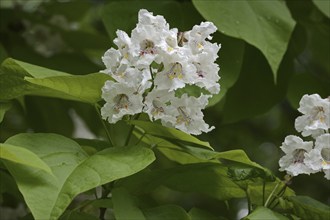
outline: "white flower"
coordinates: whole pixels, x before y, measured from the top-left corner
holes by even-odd
[[[194,84],[195,84],[200,87],[206,89],[213,94],[217,94],[220,90],[220,85],[216,82],[218,82],[220,78],[218,74],[219,70],[219,66],[215,63],[214,62],[210,62],[210,55],[207,53],[201,53],[201,54],[194,56],[192,56],[192,62],[196,68],[196,72],[194,75]]]
[[[208,98],[211,96],[202,95],[198,98],[194,97],[188,97],[187,94],[183,94],[180,98],[175,98],[171,101],[170,110],[169,109],[170,115],[165,115],[162,119],[162,123],[166,125],[170,125],[178,129],[187,133],[192,134],[198,135],[204,132],[208,132],[214,129],[214,127],[208,127],[210,126],[204,122],[203,118],[203,114],[201,110],[204,109],[208,102]]]
[[[329,99],[323,99],[317,94],[312,95],[304,95],[300,102],[300,106],[298,110],[305,115],[303,115],[298,117],[295,122],[295,127],[297,131],[302,132],[302,136],[307,136],[311,135],[315,137],[328,131],[330,127],[330,103]]]
[[[220,45],[209,42],[212,33],[216,31],[216,27],[210,22],[203,22],[199,25],[194,26],[192,30],[184,33],[180,32],[175,28],[171,29],[163,16],[155,16],[143,8],[139,12],[138,24],[132,31],[131,36],[120,30],[116,31],[117,37],[114,42],[119,49],[109,49],[101,59],[107,68],[101,72],[109,74],[116,82],[107,81],[102,90],[102,96],[106,103],[101,110],[102,117],[111,123],[115,123],[125,115],[133,115],[143,111],[147,113],[151,121],[160,119],[163,125],[176,128],[190,134],[199,134],[215,129],[204,122],[202,110],[207,105],[209,96],[202,95],[198,98],[188,97],[186,93],[179,98],[175,96],[175,90],[183,88],[187,85],[194,85],[207,90],[213,94],[219,93],[220,89],[218,72],[219,68],[215,62]]]
[[[179,88],[183,88],[187,84],[192,84],[194,80],[194,75],[196,72],[196,68],[193,64],[188,62],[188,57],[183,54],[175,53],[171,55],[164,56],[164,69],[160,72],[157,73],[154,82],[158,89],[162,90],[167,89],[170,91],[173,91]]]
[[[306,174],[315,173],[315,171],[305,164],[305,156],[306,152],[310,152],[311,151],[313,147],[313,143],[312,141],[304,142],[300,137],[292,135],[290,135],[285,138],[285,140],[282,144],[281,148],[282,150],[286,155],[283,156],[279,161],[280,169],[278,170],[282,171],[286,170],[289,175],[296,176],[300,174]]]
[[[103,119],[107,119],[111,123],[115,123],[119,120],[125,115],[133,115],[141,112],[143,107],[143,98],[142,94],[146,88],[142,86],[138,87],[128,86],[130,85],[115,82],[111,81],[107,81],[102,89],[102,98],[107,102],[101,109],[101,114]]]
[[[130,48],[132,47],[132,43],[130,38],[127,34],[126,32],[119,30],[116,31],[117,38],[115,38],[113,42],[117,45],[118,49],[120,52],[122,56],[122,58],[132,62],[133,60],[132,56],[130,53]]]
[[[210,62],[214,62],[217,57],[217,53],[220,48],[220,45],[210,43],[210,42],[206,41],[206,39],[210,40],[213,38],[209,35],[213,33],[217,30],[217,29],[215,25],[211,22],[203,22],[199,25],[195,25],[191,31],[185,32],[183,36],[185,38],[180,42],[183,42],[184,46],[188,47],[192,50],[193,54],[201,53],[201,52],[205,51],[209,53],[214,55]]]
[[[315,171],[319,171],[323,170],[326,175],[325,176],[326,178],[330,180],[330,134],[329,133],[318,136],[317,139],[316,137],[315,148],[305,155],[305,163]]]
[[[168,106],[170,103],[170,101],[174,99],[174,92],[170,92],[167,90],[152,90],[145,98],[145,104],[146,106],[145,111],[149,116],[150,120],[156,120],[162,118],[169,113],[166,111],[168,110]]]
[[[101,72],[103,72],[109,74],[117,73],[116,72],[120,64],[121,60],[121,53],[117,50],[113,48],[111,48],[105,52],[104,56],[102,56],[102,60],[104,64],[106,67],[106,69]]]
[[[132,46],[131,53],[134,57],[138,57],[135,65],[140,68],[150,65],[154,61],[158,63],[162,62],[162,58],[158,55],[163,51],[171,52],[176,45],[175,39],[177,35],[177,30],[175,29],[170,30],[169,26],[163,16],[153,16],[153,14],[144,9],[139,11],[139,22],[136,27],[136,28],[132,30],[131,41],[132,39]]]

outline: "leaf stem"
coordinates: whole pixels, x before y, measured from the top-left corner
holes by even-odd
[[[111,138],[111,136],[107,127],[104,120],[103,121],[99,108],[101,107],[97,104],[95,104],[95,108],[97,113],[106,133],[108,140],[112,148],[114,145],[114,144]]]
[[[252,211],[252,205],[250,197],[248,192],[246,189],[245,193],[246,192],[248,209],[248,210],[249,215]]]
[[[263,195],[262,200],[262,204],[265,204],[265,192],[266,182],[264,179],[263,183],[262,194]]]
[[[108,186],[107,184],[102,185],[101,191],[102,189],[102,194],[101,199],[107,198],[107,196],[111,191],[112,185],[110,182]],[[99,214],[99,219],[101,220],[105,220],[105,216],[106,210],[107,208],[102,207],[98,209],[100,210]]]
[[[268,197],[265,203],[264,202],[264,207],[267,207],[270,201],[277,189],[280,183],[281,182],[278,182]]]
[[[132,135],[133,131],[135,127],[135,125],[131,125],[130,128],[128,135],[126,139],[124,147],[125,146],[127,146],[128,145]]]
[[[129,131],[128,135],[126,139],[124,147],[125,146],[127,146],[128,145],[134,130],[135,126],[136,125],[132,124]],[[131,120],[136,120],[140,117],[141,113],[138,114],[131,118]]]

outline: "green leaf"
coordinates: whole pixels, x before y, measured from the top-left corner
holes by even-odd
[[[200,193],[221,200],[227,200],[233,198],[241,198],[245,197],[245,193],[232,179],[227,176],[227,168],[221,164],[213,163],[196,163],[194,164],[185,164],[173,168],[150,171],[151,172],[145,172],[134,175],[118,182],[118,187],[121,186],[126,188],[133,193],[144,193],[152,191],[158,186],[163,185],[175,190],[183,192],[189,192]]]
[[[60,218],[58,219],[61,220],[79,220],[77,219],[82,220],[99,220],[99,218],[97,218],[97,217],[83,212],[73,211],[69,211],[67,212]]]
[[[312,0],[319,10],[323,13],[328,17],[330,17],[330,1],[326,0]]]
[[[6,112],[7,111],[11,108],[12,104],[9,102],[0,102],[0,124],[3,120],[4,116]]]
[[[190,215],[191,220],[225,220],[225,218],[219,217],[217,217],[210,213],[204,210],[196,208],[192,208],[189,212],[189,217]]]
[[[148,149],[137,146],[106,149],[95,154],[89,157],[76,142],[62,136],[53,134],[20,134],[7,139],[6,144],[20,146],[32,151],[45,161],[52,170],[55,176],[54,177],[46,173],[37,172],[26,167],[9,162],[4,163],[17,182],[19,188],[24,197],[27,204],[36,219],[57,219],[64,211],[76,195],[117,179],[131,175],[143,169],[155,159],[152,151]]]
[[[106,80],[110,80],[111,76],[101,73],[95,73],[84,75],[73,75],[37,66],[8,58],[2,65],[0,77],[1,77],[0,86],[1,87],[0,100],[10,100],[25,95],[32,95],[52,97],[71,100],[79,101],[93,104],[101,100],[101,90]]]
[[[217,153],[216,158],[224,160],[228,162],[231,162],[233,166],[231,171],[234,172],[231,174],[237,174],[244,178],[255,176],[260,176],[260,175],[266,179],[266,180],[273,181],[275,180],[275,178],[271,172],[271,171],[250,160],[246,154],[243,150],[233,150],[229,151]],[[246,167],[240,167],[236,165],[247,165],[252,168],[256,169],[257,170],[250,169]],[[248,176],[251,175],[253,176]]]
[[[216,1],[206,0],[202,1],[198,0],[192,0],[197,9],[203,16],[204,18],[213,22],[223,34],[242,39],[261,50],[267,59],[272,69],[276,81],[277,72],[283,56],[286,52],[289,40],[295,24],[295,22],[291,17],[290,13],[284,1],[274,1],[270,2],[260,1],[247,1],[247,0],[238,2],[234,1]]]
[[[219,64],[220,68],[219,74],[221,78],[219,82],[221,87],[220,93],[216,95],[212,96],[212,97],[209,101],[208,107],[212,106],[218,103],[225,95],[228,90],[235,84],[238,79],[240,75],[245,49],[245,45],[244,41],[223,35],[217,32],[214,36],[213,41],[221,44],[221,48],[217,62]]]
[[[307,196],[293,196],[288,198],[288,200],[292,202],[293,204],[294,213],[295,215],[304,219],[308,219],[319,220],[328,219],[330,215],[330,207],[322,203]]]
[[[105,81],[111,79],[110,75],[99,73],[94,73],[86,75],[73,75],[37,66],[8,58],[2,65],[0,77],[0,85],[1,91],[0,96],[0,100],[10,100],[25,95],[34,95],[59,98],[84,102],[93,104],[101,100],[101,89],[103,86]]]
[[[144,212],[145,215],[147,220],[190,220],[190,218],[186,212],[182,207],[174,205],[164,205],[162,206],[161,206],[146,210]]]
[[[249,215],[244,218],[244,220],[288,220],[290,219],[278,213],[273,211],[270,209],[260,206],[259,206]]]
[[[268,65],[265,59],[260,52],[251,46],[247,45],[245,46],[244,61],[239,78],[235,84],[230,88],[226,94],[224,106],[221,112],[224,123],[232,123],[244,119],[259,115],[268,111],[284,97],[285,93],[285,89],[280,81],[280,77],[277,85],[276,86],[271,74],[271,70]]]
[[[125,188],[114,188],[112,191],[113,206],[114,214],[117,220],[126,220],[130,219],[139,220],[144,220],[146,219],[142,211],[138,208],[135,200],[134,199]]]
[[[252,205],[259,206],[263,206],[265,202],[265,201],[270,195],[276,186],[278,184],[279,184],[275,193],[278,193],[285,185],[284,183],[279,180],[272,182],[265,182],[265,188],[263,185],[262,181],[258,182],[254,181],[250,183],[247,187],[247,192]],[[295,192],[291,189],[287,187],[286,186],[284,194],[282,196],[275,200],[275,204],[277,201],[281,204],[282,200],[283,201],[282,197],[294,196]]]
[[[28,166],[34,168],[40,169],[50,174],[52,174],[52,172],[49,166],[41,159],[34,153],[31,151],[22,147],[12,145],[8,144],[0,144],[0,158],[3,159],[8,160],[12,162],[17,163]]]
[[[165,17],[171,28],[174,27],[179,29],[179,31],[186,31],[190,29],[195,25],[200,23],[203,19],[191,2],[187,1],[180,1],[172,0],[162,1],[134,0],[124,0],[120,1],[113,1],[108,4],[103,8],[103,12],[102,16],[104,25],[110,37],[110,39],[114,39],[116,30],[121,29],[129,34],[136,25],[138,21],[138,11],[143,8],[151,12],[155,15],[160,15]],[[117,18],[123,15],[127,16],[128,19],[119,19]],[[126,7],[122,7],[122,3],[126,5]]]
[[[170,128],[162,126],[162,125],[146,121],[141,121],[136,120],[128,122],[138,127],[144,131],[144,133],[157,137],[163,138],[171,141],[175,141],[184,143],[188,143],[208,148],[213,150],[213,149],[209,144],[208,142],[201,141],[195,137],[192,136],[186,133],[173,128]]]
[[[8,70],[13,71],[19,71],[26,74],[28,76],[30,76],[36,78],[43,78],[55,76],[69,76],[70,74],[55,70],[49,69],[35,65],[24,62],[10,58],[7,58],[2,65],[3,69],[3,72],[7,72]]]
[[[73,135],[74,129],[74,124],[72,119],[69,114],[72,110],[70,103],[65,100],[56,99],[52,99],[44,97],[33,97],[29,96],[24,98],[25,110],[26,114],[25,115],[27,122],[30,128],[36,133],[41,132],[50,133],[54,133],[70,137]],[[51,117],[49,116],[51,111]]]
[[[324,82],[320,80],[311,74],[295,74],[291,79],[289,83],[288,91],[287,96],[288,99],[293,108],[298,109],[301,98],[306,94],[312,94],[316,93],[325,98],[329,94],[330,90],[328,88],[327,90],[328,84],[328,82]]]
[[[55,97],[64,99],[80,101],[88,103],[95,103],[101,100],[101,90],[106,80],[112,79],[108,75],[101,73],[94,73],[86,75],[76,75],[64,76],[41,78],[35,78],[25,77],[25,80],[35,85],[43,87],[39,90],[32,92],[31,95],[37,95],[42,96]]]

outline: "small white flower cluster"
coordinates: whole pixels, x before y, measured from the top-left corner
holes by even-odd
[[[300,174],[309,174],[324,171],[326,179],[330,180],[330,136],[329,132],[330,124],[330,97],[323,99],[317,94],[311,95],[304,95],[300,102],[300,106],[298,109],[303,115],[298,117],[295,121],[295,127],[297,131],[301,133],[304,137],[310,136],[315,140],[309,141],[305,141],[300,137],[292,135],[287,136],[281,147],[282,150],[286,155],[279,159],[280,171],[287,171],[288,175],[296,176]]]
[[[140,9],[138,16],[138,24],[132,31],[130,38],[125,31],[117,30],[117,37],[114,42],[118,49],[110,48],[102,58],[106,68],[103,72],[110,75],[115,81],[107,81],[102,89],[102,97],[106,102],[101,111],[102,117],[111,123],[115,123],[126,115],[133,115],[143,112],[147,113],[151,121],[160,119],[164,126],[174,127],[188,133],[197,135],[203,132],[208,132],[214,128],[204,122],[202,110],[206,106],[211,95],[219,93],[220,89],[218,72],[219,68],[215,62],[220,45],[206,41],[211,39],[210,35],[217,30],[212,22],[203,22],[199,25],[195,25],[190,31],[180,32],[175,28],[171,29],[163,16],[156,16],[144,9]],[[201,94],[198,98],[184,94],[180,97],[175,93],[187,85],[194,85],[207,91],[208,95]]]

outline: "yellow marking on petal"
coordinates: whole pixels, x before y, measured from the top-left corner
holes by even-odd
[[[203,47],[204,46],[200,43],[197,44],[198,49],[202,49]]]
[[[176,62],[177,63],[174,63],[170,70],[167,73],[168,79],[169,77],[172,81],[175,78],[182,79],[183,77],[182,65],[180,63]]]
[[[174,51],[173,50],[173,48],[171,47],[169,47],[167,48],[168,52]]]

